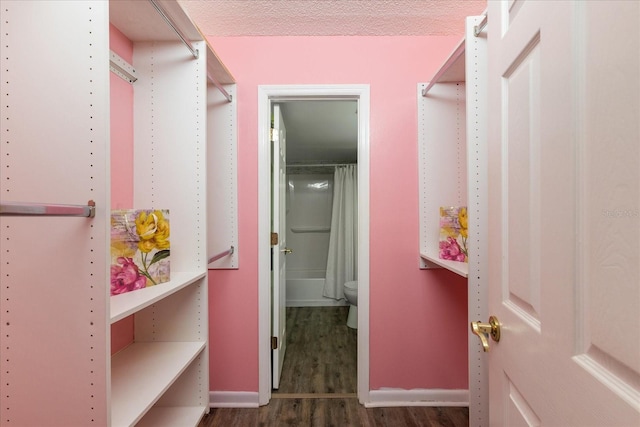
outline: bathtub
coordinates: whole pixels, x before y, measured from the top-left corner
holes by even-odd
[[[346,300],[337,301],[333,299],[324,297],[322,294],[324,286],[324,272],[315,272],[287,271],[286,288],[286,307],[293,307],[324,306],[342,306],[347,305]]]

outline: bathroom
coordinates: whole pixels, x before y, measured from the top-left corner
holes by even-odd
[[[357,337],[357,166],[358,118],[356,100],[297,100],[278,103],[286,129],[286,243],[291,252],[286,256],[286,284],[287,348],[278,392],[322,393],[333,392],[352,393],[356,392]],[[335,379],[333,385],[323,381],[300,381],[300,374],[293,377],[289,373],[307,370],[311,358],[320,360],[326,375],[319,375],[312,369],[304,377],[314,378],[327,377],[326,373],[331,370],[330,377]],[[346,290],[349,300],[345,300],[345,282],[352,288]]]
[[[286,194],[287,244],[293,251],[287,258],[287,269],[286,306],[291,307],[302,307],[347,305],[342,288],[345,282],[357,280],[357,124],[357,100],[299,100],[280,103],[287,134],[287,190]],[[338,192],[341,196],[335,208],[333,203],[336,186],[334,174],[338,168]],[[333,289],[324,289],[328,271],[329,281],[334,283]],[[336,211],[334,236],[332,237],[332,211]],[[328,266],[330,249],[335,262]],[[331,238],[334,242],[330,248]]]

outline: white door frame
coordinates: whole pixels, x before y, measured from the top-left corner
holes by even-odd
[[[268,404],[271,397],[271,336],[270,227],[271,220],[270,201],[270,169],[271,165],[269,132],[270,128],[270,102],[288,100],[349,99],[358,100],[358,270],[358,311],[357,392],[360,403],[364,404],[369,402],[369,160],[370,85],[259,85],[258,90],[258,287],[259,379],[259,405]]]

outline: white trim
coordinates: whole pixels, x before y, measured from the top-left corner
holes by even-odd
[[[372,390],[369,392],[370,400],[365,406],[369,408],[376,407],[422,406],[432,406],[436,407],[453,406],[463,407],[469,405],[469,391],[465,389],[457,389],[453,390],[443,389],[414,389],[410,390],[400,389],[384,388],[377,390]]]
[[[259,405],[258,392],[222,391],[209,391],[209,406],[212,408],[257,408]]]
[[[286,307],[330,307],[345,306],[349,305],[343,299],[338,301],[326,298],[324,299],[298,299],[292,300],[290,299],[286,301]]]
[[[258,296],[259,346],[259,405],[268,404],[271,397],[271,383],[270,316],[271,308],[270,285],[270,177],[270,150],[269,139],[270,117],[270,101],[280,99],[333,99],[337,98],[358,100],[358,207],[359,211],[358,234],[358,310],[359,314],[358,321],[358,395],[360,403],[365,404],[369,401],[369,168],[370,164],[369,135],[370,107],[370,85],[260,85],[258,89],[258,250],[258,280],[259,292]]]

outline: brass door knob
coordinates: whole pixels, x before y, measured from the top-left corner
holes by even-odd
[[[286,254],[290,254],[294,251],[292,249],[284,247],[286,248],[280,251]]]
[[[499,342],[500,338],[500,323],[495,316],[490,316],[489,323],[484,323],[477,321],[475,322],[471,322],[471,328],[472,332],[479,337],[482,343],[483,348],[484,352],[489,352],[489,344],[488,337],[490,336],[495,342]]]

